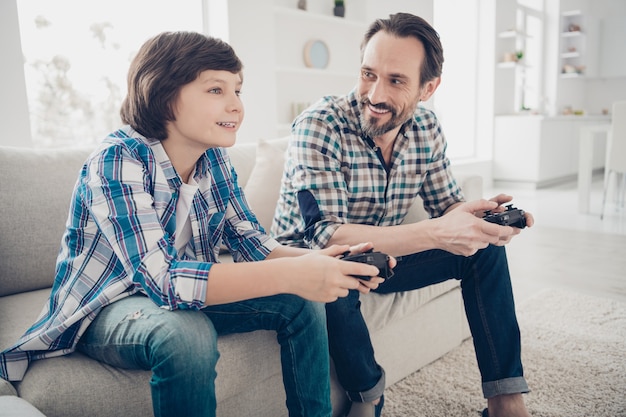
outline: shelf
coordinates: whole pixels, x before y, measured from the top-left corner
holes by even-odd
[[[297,74],[301,76],[324,77],[340,77],[353,78],[356,83],[356,78],[358,74],[358,68],[355,68],[355,71],[349,72],[336,71],[324,69],[311,68],[289,67],[284,66],[282,67],[276,67],[276,74]]]
[[[523,32],[522,32],[515,30],[509,30],[501,32],[497,35],[497,37],[502,39],[506,39],[525,38],[529,39],[533,37],[529,35]]]
[[[570,10],[572,11],[567,11],[562,13],[562,16],[565,17],[579,16],[582,15],[582,11],[580,10]]]
[[[519,9],[516,1],[497,1],[495,9],[496,26],[494,36],[494,88],[497,92],[494,102],[494,113],[515,113],[517,109],[524,108],[524,98],[529,90],[528,68],[527,63],[533,63],[526,54],[531,47],[532,39],[538,35],[533,26],[529,26],[527,20],[518,19]]]
[[[560,74],[561,78],[582,78],[586,75],[578,73],[577,73],[562,73]]]
[[[584,77],[586,66],[585,44],[586,40],[585,33],[582,31],[586,28],[584,22],[584,16],[580,10],[572,10],[561,13],[561,24],[560,43],[559,50],[562,51],[559,55],[561,72],[559,73],[560,78],[580,78]]]
[[[505,69],[509,68],[524,69],[530,68],[530,67],[522,63],[516,62],[500,62],[496,64],[497,68],[500,68]]]
[[[584,32],[580,31],[570,31],[568,32],[562,32],[561,35],[563,37],[576,37],[583,36],[584,34]]]
[[[346,94],[353,89],[357,82],[360,68],[360,47],[363,35],[367,29],[363,11],[355,9],[348,19],[334,16],[330,5],[323,7],[317,4],[314,9],[306,10],[297,9],[293,0],[294,7],[276,5],[271,9],[275,19],[274,36],[274,47],[276,54],[273,66],[276,100],[274,108],[276,113],[275,129],[282,134],[289,131],[291,122],[304,106],[319,100],[322,96]],[[321,40],[328,46],[329,54],[328,66],[324,68],[308,68],[304,59],[304,51],[310,40]]]
[[[330,15],[322,14],[310,11],[307,11],[280,6],[274,6],[274,9],[276,16],[280,16],[285,19],[303,19],[315,21],[322,24],[336,24],[352,26],[356,29],[363,31],[366,26],[363,22]]]

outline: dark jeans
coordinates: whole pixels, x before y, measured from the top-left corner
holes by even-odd
[[[528,392],[528,387],[524,378],[521,360],[520,335],[517,321],[507,260],[504,247],[490,246],[470,257],[458,256],[442,250],[431,250],[398,258],[394,276],[379,286],[375,292],[383,294],[413,290],[452,279],[460,279],[467,319],[469,323],[482,380],[482,388],[486,399],[497,395]],[[384,371],[376,362],[368,330],[360,310],[359,293],[354,289],[349,296],[326,305],[330,350],[339,380],[353,401],[371,401],[381,396],[384,389]]]

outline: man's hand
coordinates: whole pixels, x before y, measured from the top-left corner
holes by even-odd
[[[507,196],[501,195],[492,200],[480,200],[462,203],[441,217],[431,220],[436,225],[433,231],[439,244],[439,248],[458,255],[469,256],[486,247],[490,244],[502,246],[510,241],[512,237],[520,233],[521,229],[489,223],[477,215],[488,210],[496,211],[500,204],[512,200]]]
[[[495,213],[506,211],[503,205],[513,200],[513,197],[509,195],[502,193],[488,200],[498,203],[498,207],[491,211]],[[532,214],[524,210],[525,215],[524,215],[526,222],[526,227],[531,227],[534,223],[534,218]],[[477,216],[482,218],[486,212],[482,211],[476,213]]]

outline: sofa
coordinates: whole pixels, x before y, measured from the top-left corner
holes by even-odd
[[[48,296],[53,279],[55,263],[67,215],[71,193],[79,170],[90,150],[81,147],[69,149],[41,149],[0,147],[0,351],[12,345],[37,317]],[[152,415],[148,371],[120,369],[103,364],[77,353],[32,362],[23,380],[11,383],[0,379],[0,415],[19,405],[28,405],[49,417],[97,416],[102,417],[143,417]],[[377,358],[386,371],[387,384],[391,385],[445,354],[470,337],[458,281],[453,280],[413,292],[386,295],[370,294],[362,297],[362,308],[371,332]],[[278,417],[287,415],[281,376],[278,345],[273,332],[258,331],[246,334],[238,334],[221,337],[218,342],[221,357],[218,363],[216,384],[217,414],[221,417]],[[269,230],[278,193],[287,137],[237,144],[228,151],[249,203],[264,227]],[[482,198],[482,183],[479,175],[458,179],[468,199]],[[333,373],[332,382],[333,415],[337,417],[347,401]],[[417,221],[427,216],[418,200],[405,221]],[[222,260],[233,261],[225,253]]]

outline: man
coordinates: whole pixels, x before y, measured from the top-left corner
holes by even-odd
[[[499,195],[491,200],[466,202],[451,173],[443,133],[434,113],[417,105],[432,96],[441,81],[443,54],[438,34],[425,20],[409,14],[399,13],[374,22],[366,33],[361,47],[362,59],[361,71],[356,88],[346,96],[324,98],[298,116],[294,122],[282,186],[271,234],[284,244],[322,248],[334,244],[354,244],[364,240],[373,242],[375,249],[394,256],[398,261],[393,278],[381,284],[374,292],[385,293],[413,290],[454,278],[460,279],[466,312],[472,333],[488,409],[483,410],[483,416],[500,417],[529,416],[521,394],[529,391],[523,373],[520,355],[520,339],[504,245],[521,231],[516,228],[493,224],[480,219],[486,210],[503,211],[502,204],[511,201],[511,196]],[[379,416],[384,402],[384,371],[376,362],[368,331],[359,309],[359,293],[351,290],[349,296],[326,305],[330,349],[340,381],[352,402],[347,416]],[[418,194],[432,218],[415,224],[400,224]],[[534,217],[526,212],[527,225],[532,226]]]

